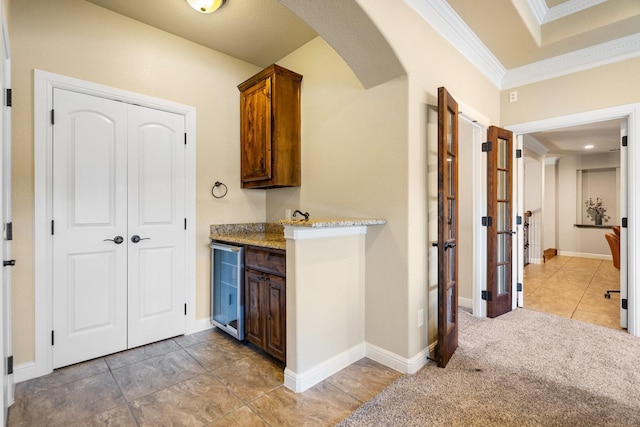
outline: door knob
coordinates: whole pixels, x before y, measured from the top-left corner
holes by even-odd
[[[142,238],[138,235],[134,235],[131,237],[131,241],[134,243],[137,243],[141,241],[142,240],[150,240],[150,238]]]
[[[123,243],[124,240],[122,236],[116,236],[112,239],[104,239],[104,241],[112,241],[116,244],[120,244]]]
[[[456,247],[456,243],[449,242],[445,242],[444,247],[445,250]]]

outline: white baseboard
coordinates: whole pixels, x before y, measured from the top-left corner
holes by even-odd
[[[529,258],[529,263],[532,264],[543,264],[544,262],[544,258]]]
[[[288,388],[297,393],[303,392],[311,387],[355,362],[366,356],[366,348],[364,343],[355,346],[302,373],[298,373],[286,368],[284,374],[284,385]]]
[[[39,376],[36,370],[36,366],[35,362],[28,362],[14,366],[14,382],[18,383],[29,380],[35,378]]]
[[[410,359],[405,358],[380,347],[367,343],[366,348],[366,356],[371,359],[399,372],[406,374],[413,374],[422,368],[427,363],[427,357],[431,354],[432,350],[431,346],[427,347]],[[435,344],[433,346],[435,349]]]
[[[214,327],[212,323],[210,318],[205,318],[203,319],[195,320],[190,326],[185,334],[188,335],[198,332],[211,329]]]
[[[473,309],[473,299],[469,298],[459,297],[458,300],[458,305],[461,307],[472,309]]]
[[[567,256],[583,258],[589,258],[607,260],[612,260],[612,256],[609,254],[610,255],[597,254],[585,253],[566,251],[562,251],[558,250],[558,255],[563,256]]]

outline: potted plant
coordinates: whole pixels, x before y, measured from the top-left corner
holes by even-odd
[[[586,212],[588,217],[595,221],[595,225],[602,226],[603,220],[607,223],[611,216],[605,214],[607,210],[604,205],[601,197],[596,197],[595,203],[591,197],[585,201]]]

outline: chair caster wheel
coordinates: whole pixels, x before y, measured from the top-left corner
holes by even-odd
[[[604,294],[604,296],[605,298],[610,299],[611,297],[611,295],[609,294]]]

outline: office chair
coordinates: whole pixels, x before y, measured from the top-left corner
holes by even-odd
[[[605,237],[610,248],[612,254],[613,262],[614,267],[619,270],[620,268],[620,239],[618,235],[610,233],[606,233]],[[620,290],[607,290],[603,297],[610,299],[611,297],[611,293],[620,293]]]

